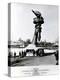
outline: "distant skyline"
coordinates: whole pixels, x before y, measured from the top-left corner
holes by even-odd
[[[33,18],[36,16],[32,13],[32,9],[35,10],[36,10],[40,11],[44,19],[44,24],[40,27],[42,27],[41,38],[42,41],[47,40],[45,41],[52,42],[56,41],[56,38],[57,40],[59,36],[58,33],[59,35],[58,30],[58,6],[50,5],[46,5],[32,4],[26,4],[12,3],[11,6],[11,41],[15,41],[19,39],[20,38],[25,41],[28,39],[32,39],[30,40],[32,41],[34,34],[35,29],[35,25],[33,23]]]

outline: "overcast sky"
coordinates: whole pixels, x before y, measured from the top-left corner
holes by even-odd
[[[35,28],[35,25],[33,23],[33,18],[36,16],[32,13],[32,9],[35,10],[37,10],[41,12],[42,16],[44,19],[44,24],[42,25],[41,40],[45,40],[50,42],[54,42],[57,38],[58,40],[58,6],[44,5],[29,4],[22,4],[16,3],[18,4],[14,3],[16,4],[11,4],[11,40],[14,41],[18,40],[20,38],[24,40],[31,39],[32,41],[33,37]]]

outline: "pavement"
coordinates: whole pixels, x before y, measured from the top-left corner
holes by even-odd
[[[47,55],[47,56],[39,57],[39,56],[27,56],[23,58],[16,57],[16,58],[11,58],[11,60],[13,62],[11,66],[39,66],[39,65],[56,65],[56,60],[55,57],[53,53],[52,55]],[[14,61],[14,62],[13,62]]]

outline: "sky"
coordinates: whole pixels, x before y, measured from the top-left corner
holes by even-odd
[[[42,24],[41,28],[42,26],[41,39],[43,42],[45,40],[49,42],[54,42],[57,38],[58,40],[59,35],[58,34],[58,27],[59,29],[58,24],[58,6],[52,5],[47,5],[33,4],[26,4],[16,3],[12,3],[11,6],[11,41],[15,41],[19,39],[20,38],[25,41],[28,39],[32,39],[30,40],[32,41],[34,34],[35,28],[35,24],[33,24],[33,18],[36,16],[32,13],[32,9],[35,10],[40,11],[42,15],[42,16],[44,19],[44,24]]]

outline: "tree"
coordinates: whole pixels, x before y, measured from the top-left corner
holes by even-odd
[[[26,42],[27,44],[31,44],[31,40],[29,39],[27,39]]]

